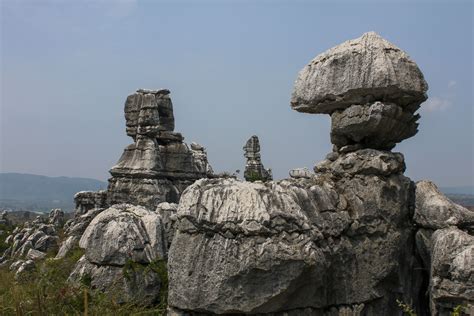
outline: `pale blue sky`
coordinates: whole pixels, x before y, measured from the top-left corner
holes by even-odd
[[[406,174],[415,180],[432,179],[442,186],[473,185],[473,6],[471,1],[350,1],[323,2],[313,1],[89,1],[1,0],[1,100],[0,171],[87,177],[107,179],[109,169],[118,159],[123,149],[132,140],[125,135],[123,104],[127,95],[139,88],[170,88],[174,105],[177,131],[182,132],[188,142],[197,141],[207,148],[210,161],[216,171],[243,169],[245,163],[242,148],[247,138],[254,134],[260,136],[264,165],[272,168],[277,178],[285,177],[292,167],[311,167],[332,150],[329,140],[329,116],[302,114],[291,110],[289,104],[293,83],[299,70],[316,55],[346,40],[355,38],[368,31],[375,31],[404,50],[417,62],[429,84],[429,101],[422,106],[420,132],[414,137],[401,143],[395,150],[404,152],[408,169]]]

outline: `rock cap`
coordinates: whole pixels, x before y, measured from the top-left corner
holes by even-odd
[[[365,104],[377,101],[388,102],[394,102],[412,112],[416,111],[421,103],[427,99],[426,94],[428,87],[422,73],[415,62],[403,51],[374,32],[368,32],[357,38],[340,44],[317,56],[300,71],[296,80],[291,100],[291,107],[299,112],[314,113],[331,113],[345,108],[353,104]]]

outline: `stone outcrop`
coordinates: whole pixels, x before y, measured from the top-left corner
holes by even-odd
[[[317,56],[299,73],[295,84],[291,102],[292,108],[301,112],[330,114],[332,122],[331,127],[331,141],[336,147],[336,152],[346,146],[358,145],[362,148],[391,149],[399,142],[417,133],[419,115],[414,113],[425,99],[428,86],[420,70],[407,54],[374,32],[369,32],[359,38],[345,42]]]
[[[106,207],[107,192],[105,190],[95,191],[81,191],[75,194],[74,199],[76,207],[75,210],[75,217],[81,216],[86,213],[91,209],[98,208],[102,208]]]
[[[330,114],[336,110],[343,110],[355,104],[370,104],[378,101],[398,104],[403,108],[412,111],[427,99],[426,93],[428,86],[419,68],[406,53],[374,32],[369,32],[364,34],[359,38],[347,41],[317,56],[299,72],[292,95],[291,104],[295,110],[308,113],[325,113]]]
[[[213,171],[208,163],[205,149],[196,143],[189,148],[183,141],[182,134],[174,132],[174,123],[173,108],[168,89],[152,90],[139,89],[127,98],[125,105],[125,114],[127,135],[133,138],[134,142],[126,148],[118,162],[110,171],[111,175],[107,195],[107,204],[128,203],[144,206],[154,210],[160,202],[178,202],[180,195],[184,189],[198,179],[208,176]]]
[[[432,315],[449,315],[453,308],[461,304],[474,311],[474,212],[454,203],[444,196],[432,182],[426,181],[421,181],[416,184],[416,206],[414,218],[415,223],[420,227],[416,236],[417,248],[429,273],[429,282],[430,306]]]
[[[244,147],[243,148],[244,152],[244,156],[247,160],[244,173],[244,178],[248,181],[257,181],[255,180],[267,181],[272,180],[272,174],[270,169],[265,169],[261,161],[260,146],[258,136],[254,135],[248,139]]]
[[[306,168],[296,168],[289,171],[289,173],[290,177],[293,178],[297,179],[300,178],[308,178],[308,179],[313,177],[313,174]]]
[[[322,183],[315,178],[300,178],[264,183],[251,183],[228,179],[199,180],[185,191],[178,206],[177,231],[169,253],[170,305],[182,310],[201,311],[219,314],[235,312],[246,313],[273,313],[287,311],[302,312],[306,309],[309,315],[323,315],[335,307],[334,316],[344,308],[362,310],[361,315],[392,315],[398,313],[397,298],[413,304],[421,284],[420,266],[413,254],[414,236],[408,219],[413,209],[412,182],[398,171],[380,176],[386,171],[372,168],[331,180],[331,173]]]
[[[59,259],[63,258],[72,250],[78,247],[78,243],[82,235],[92,219],[105,209],[107,206],[106,202],[107,192],[103,190],[95,192],[91,191],[82,191],[75,194],[74,198],[76,206],[74,216],[71,220],[67,221],[64,226],[64,238],[61,243],[58,253],[56,254],[56,258]]]
[[[10,246],[3,254],[0,258],[0,264],[4,265],[9,264],[11,270],[23,272],[22,271],[31,266],[30,260],[36,261],[45,258],[47,253],[57,251],[59,244],[59,239],[58,232],[62,227],[64,220],[64,213],[59,209],[53,209],[47,218],[39,216],[31,222],[25,222],[23,226],[15,228],[11,235],[7,237],[6,242]],[[23,265],[24,267],[20,269]]]
[[[0,212],[0,225],[9,226],[11,224],[9,218],[8,220],[8,215],[7,211],[4,210]]]
[[[128,204],[118,204],[103,211],[94,218],[86,229],[79,242],[79,246],[85,250],[84,256],[79,260],[70,276],[71,282],[78,282],[86,277],[90,280],[92,288],[106,292],[114,296],[118,302],[131,302],[146,305],[159,302],[161,282],[159,275],[150,265],[166,258],[166,237],[160,215],[145,208]]]

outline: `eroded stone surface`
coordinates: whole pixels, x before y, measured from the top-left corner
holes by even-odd
[[[129,96],[125,104],[125,115],[128,135],[134,139],[134,143],[127,146],[116,165],[111,168],[110,172],[112,177],[109,181],[106,201],[108,205],[123,203],[130,203],[147,207],[153,211],[160,202],[178,202],[179,197],[184,189],[197,179],[208,177],[212,172],[212,168],[208,162],[205,148],[197,144],[192,145],[190,149],[184,142],[181,134],[174,132],[174,118],[172,105],[168,89],[156,90],[138,89],[136,93]]]
[[[418,251],[423,259],[424,265],[429,270],[429,285],[428,290],[430,298],[430,306],[432,315],[449,315],[454,308],[459,305],[467,306],[468,309],[474,310],[474,212],[454,203],[441,193],[431,181],[419,181],[416,185],[416,207],[414,217],[415,223],[421,227],[418,231],[416,237],[416,243]]]
[[[452,226],[457,226],[463,228],[468,228],[474,231],[474,212],[467,209],[451,201],[443,194],[439,190],[435,184],[429,181],[419,181],[416,185],[416,211],[414,217],[415,222],[420,226],[425,228],[436,229],[446,228]]]
[[[359,144],[364,147],[380,149],[390,149],[394,147],[396,143],[413,136],[417,133],[419,115],[414,115],[408,111],[404,111],[401,107],[395,104],[387,103],[383,103],[378,101],[369,105],[353,105],[342,111],[336,111],[332,113],[331,118],[331,142],[341,148],[348,145]]]
[[[244,313],[268,313],[309,308],[321,314],[331,306],[351,305],[355,302],[366,302],[364,311],[375,310],[382,314],[390,315],[399,311],[394,299],[401,297],[410,301],[419,286],[417,273],[413,270],[418,263],[409,255],[414,236],[410,232],[409,218],[411,182],[400,174],[384,179],[372,174],[363,177],[319,184],[312,179],[288,179],[280,182],[258,183],[241,182],[231,179],[199,180],[184,192],[178,208],[178,227],[169,253],[170,305],[179,309],[217,313],[239,312]]]
[[[84,256],[79,260],[70,276],[71,282],[79,282],[86,277],[91,281],[92,288],[100,290],[116,296],[119,302],[137,302],[143,305],[159,302],[159,294],[161,283],[158,273],[152,269],[149,265],[165,259],[167,250],[163,225],[160,214],[145,208],[128,204],[119,204],[111,207],[99,213],[91,222],[80,239],[79,246],[85,250]]]
[[[6,238],[6,243],[10,246],[4,252],[0,258],[0,265],[10,265],[10,270],[15,271],[19,275],[24,271],[30,270],[35,266],[34,261],[40,260],[44,258],[48,252],[53,252],[57,251],[59,244],[59,239],[58,232],[62,227],[64,220],[64,214],[62,210],[53,208],[47,217],[38,216],[31,222],[25,222],[22,227],[16,227],[12,234]]]
[[[301,112],[316,113],[331,113],[335,110],[342,110],[351,105],[372,103],[376,101],[389,102],[394,102],[403,108],[412,112],[425,100],[428,87],[420,70],[407,54],[394,45],[373,32],[369,32],[356,39],[347,41],[317,56],[306,66],[301,70],[295,83],[291,102],[293,109]]]
[[[415,113],[422,102],[426,100],[427,85],[419,68],[403,51],[373,32],[369,32],[356,39],[345,42],[319,55],[301,70],[295,83],[291,103],[292,108],[301,112],[331,114],[331,141],[335,146],[336,151],[345,152],[366,148],[389,150],[403,140],[413,136],[417,133],[419,115]]]

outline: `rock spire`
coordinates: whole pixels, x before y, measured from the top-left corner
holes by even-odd
[[[196,180],[207,176],[213,171],[208,163],[205,149],[196,143],[190,148],[183,142],[184,138],[180,133],[174,132],[174,123],[173,106],[167,89],[152,90],[139,89],[134,93],[128,96],[125,104],[126,134],[133,138],[134,142],[126,148],[118,162],[110,171],[112,177],[109,181],[107,200],[108,204],[125,203],[140,205],[154,209],[160,202],[177,202],[182,191]]]
[[[260,146],[259,139],[255,134],[249,138],[243,148],[244,152],[244,156],[247,160],[244,173],[244,178],[248,181],[253,181],[258,180],[265,181],[272,180],[272,174],[270,169],[265,169],[261,161]]]

